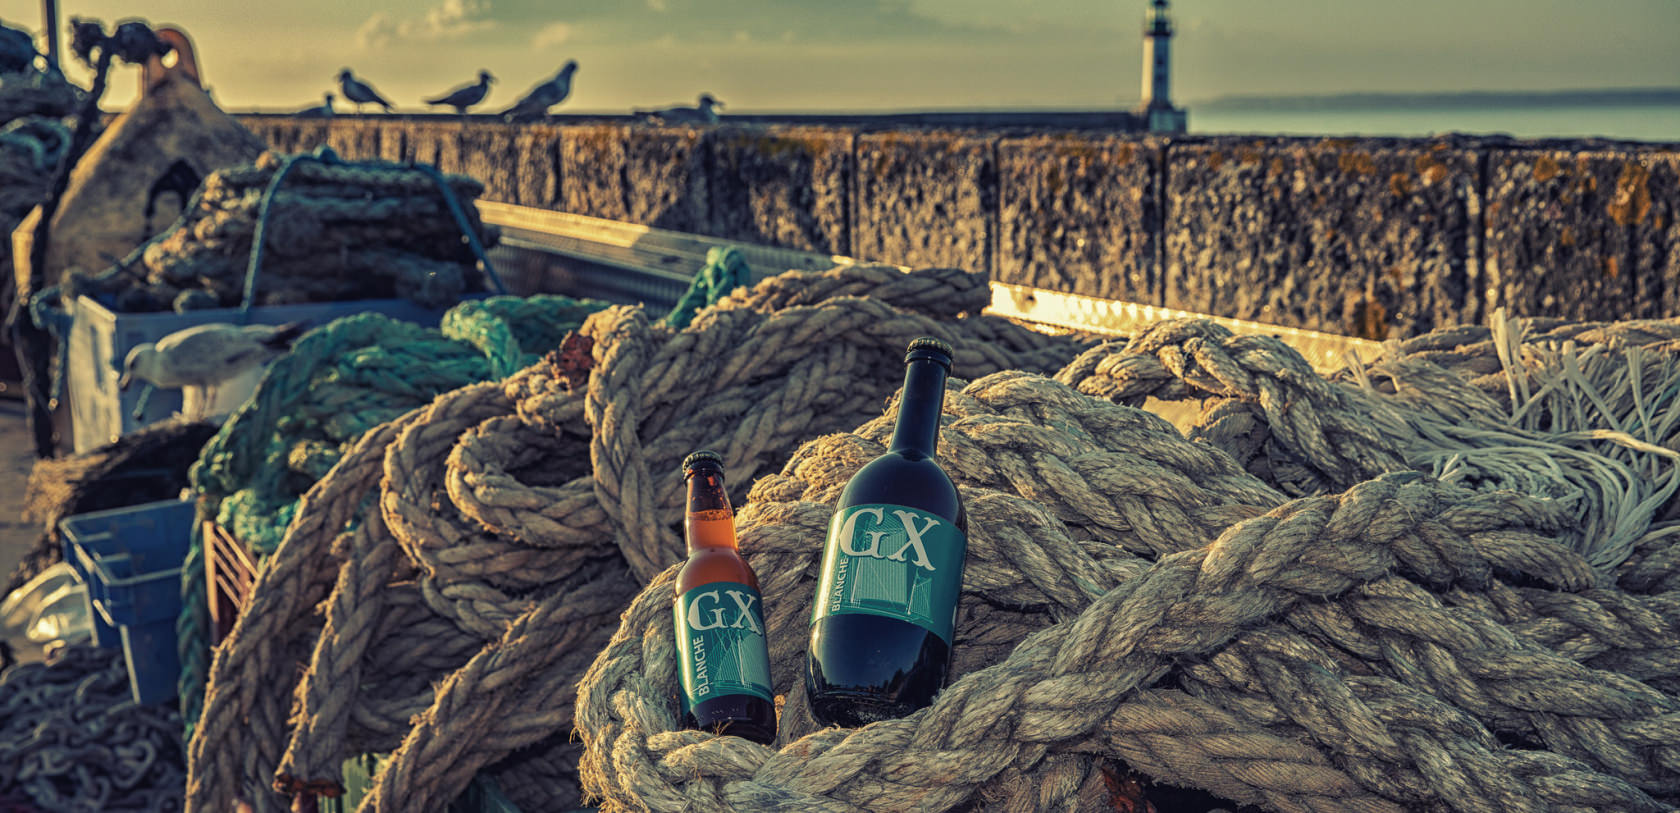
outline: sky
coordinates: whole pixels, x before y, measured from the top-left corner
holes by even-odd
[[[481,68],[498,77],[484,110],[504,107],[573,58],[580,62],[572,97],[553,112],[617,112],[687,102],[708,91],[728,104],[724,112],[869,111],[920,109],[1125,109],[1138,102],[1144,0],[389,0],[380,4],[350,0],[167,0],[59,0],[61,26],[77,15],[111,23],[131,16],[184,29],[194,42],[205,83],[223,109],[289,111],[316,104],[348,66],[403,110],[425,111],[422,100],[470,82]],[[1680,0],[1181,0],[1172,6],[1178,32],[1172,46],[1173,100],[1186,105],[1222,96],[1680,86]],[[0,0],[0,21],[40,33],[41,0]],[[134,98],[135,70],[122,68],[105,100],[112,108]],[[87,72],[66,71],[85,84]]]

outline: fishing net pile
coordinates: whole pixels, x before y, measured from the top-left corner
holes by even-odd
[[[1124,342],[1046,336],[979,313],[990,297],[981,275],[858,268],[776,277],[705,310],[682,331],[654,325],[638,308],[612,308],[590,316],[569,347],[503,381],[465,386],[367,432],[305,496],[231,636],[215,653],[202,716],[189,747],[189,809],[286,810],[291,793],[336,793],[341,760],[364,751],[390,754],[361,810],[440,808],[480,772],[494,777],[524,810],[566,810],[584,795],[611,810],[1080,810],[1106,802],[1105,766],[1122,763],[1156,780],[1275,810],[1660,810],[1680,801],[1680,639],[1673,509],[1680,428],[1680,322],[1577,324],[1504,319],[1391,344],[1384,358],[1326,378],[1280,341],[1199,322],[1164,322]],[[939,457],[965,497],[971,533],[951,685],[928,710],[858,729],[817,729],[804,706],[801,666],[822,540],[841,487],[889,438],[904,345],[923,334],[954,344],[957,376],[947,394]],[[763,590],[782,730],[774,747],[683,729],[668,606],[682,546],[680,458],[701,446],[721,451],[738,494],[737,530]],[[1147,398],[1200,404],[1199,415],[1184,431],[1139,407]]]
[[[498,232],[480,221],[472,202],[484,191],[482,183],[465,175],[435,175],[417,167],[389,164],[295,161],[268,151],[253,164],[210,173],[175,224],[123,261],[96,275],[73,273],[67,277],[68,293],[93,295],[128,313],[237,307],[244,301],[253,246],[260,227],[262,257],[252,302],[258,305],[401,298],[434,308],[448,307],[466,293],[483,290],[477,257],[463,230],[469,228],[485,249],[494,244]],[[276,174],[286,172],[276,187]]]
[[[0,314],[7,310],[14,295],[11,234],[28,212],[46,199],[60,159],[70,142],[70,133],[64,119],[73,113],[84,92],[59,76],[30,71],[0,74],[0,237],[0,279],[5,283],[0,289]]]

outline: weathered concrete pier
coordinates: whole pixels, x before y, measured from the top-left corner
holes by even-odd
[[[995,280],[1371,338],[1405,337],[1450,324],[1479,321],[1494,309],[1579,320],[1657,317],[1680,312],[1680,145],[1453,136],[1430,139],[1350,139],[1121,136],[1090,130],[1044,133],[1018,127],[935,129],[875,125],[734,123],[696,130],[614,122],[509,125],[487,120],[318,119],[249,115],[240,120],[277,149],[302,152],[326,143],[347,159],[422,160],[485,180],[489,199],[758,243],[914,265],[986,269]]]

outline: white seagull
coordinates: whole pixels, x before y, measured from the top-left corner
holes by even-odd
[[[562,69],[550,80],[535,86],[513,105],[502,112],[500,116],[509,121],[534,118],[545,115],[550,108],[563,102],[570,94],[573,76],[578,66],[577,60],[568,60]]]
[[[379,105],[388,113],[392,112],[392,105],[385,99],[372,87],[356,78],[350,69],[346,68],[341,70],[338,76],[341,91],[345,99],[355,104],[359,114],[362,104],[367,103]]]
[[[635,114],[645,117],[651,123],[667,124],[678,123],[699,123],[710,124],[717,123],[719,118],[714,108],[721,108],[726,105],[708,93],[702,93],[698,98],[698,105],[693,107],[685,106],[675,106],[653,111],[635,110]]]
[[[465,115],[466,109],[482,102],[489,90],[489,85],[496,80],[487,70],[479,70],[477,82],[457,88],[442,96],[423,100],[430,106],[445,105],[454,107],[459,115]]]
[[[118,387],[125,390],[136,378],[162,389],[197,387],[205,393],[202,402],[206,407],[213,402],[217,387],[288,352],[291,344],[305,329],[303,322],[281,325],[256,325],[242,326],[226,323],[209,323],[186,328],[166,335],[156,342],[137,345],[127,354]]]

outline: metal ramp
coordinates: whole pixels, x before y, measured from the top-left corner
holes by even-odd
[[[476,203],[483,221],[501,228],[502,242],[492,253],[492,260],[518,267],[557,265],[565,293],[623,302],[642,302],[667,307],[675,304],[713,247],[733,246],[743,253],[757,280],[788,270],[819,270],[861,262],[853,258],[759,245],[593,217],[480,200]],[[1274,335],[1297,349],[1315,368],[1328,371],[1344,365],[1349,353],[1366,362],[1380,354],[1379,342],[1302,329],[1208,315],[1139,303],[1099,298],[992,281],[993,300],[986,312],[1052,328],[1124,336],[1163,319],[1206,318],[1241,334]]]

